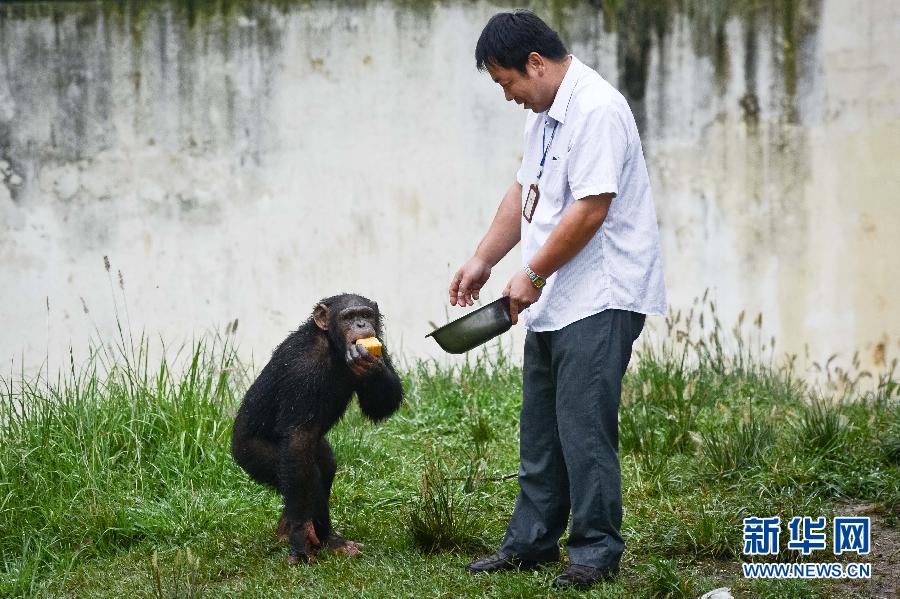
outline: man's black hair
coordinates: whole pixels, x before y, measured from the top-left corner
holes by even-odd
[[[532,12],[525,10],[518,10],[514,12],[499,13],[493,16],[485,26],[477,42],[475,51],[476,65],[479,71],[483,71],[489,66],[496,66],[504,68],[515,68],[523,74],[527,73],[525,66],[530,53],[535,52],[546,58],[558,61],[566,58],[568,52],[556,32]]]

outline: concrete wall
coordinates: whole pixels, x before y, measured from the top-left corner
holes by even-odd
[[[424,6],[392,3],[236,3],[227,10],[165,2],[147,5],[79,3],[0,5],[0,358],[11,368],[66,364],[70,346],[83,358],[90,338],[116,339],[116,319],[172,346],[239,319],[236,340],[258,365],[322,296],[350,289],[377,299],[387,317],[388,342],[409,357],[446,357],[424,334],[464,311],[446,306],[447,284],[454,270],[473,252],[518,164],[524,115],[487,76],[474,70],[473,47],[482,26],[498,8],[486,3],[450,2]],[[813,360],[860,350],[863,366],[878,366],[897,352],[900,335],[895,256],[900,255],[900,68],[895,59],[900,27],[900,6],[890,0],[770,3],[751,15],[722,12],[729,3],[689,3],[689,10],[664,14],[640,12],[655,3],[638,1],[615,14],[580,4],[533,5],[561,29],[573,52],[627,92],[638,117],[653,181],[672,308],[686,308],[708,288],[726,325],[742,310],[764,314],[764,334],[776,336],[780,350],[801,353],[807,345]],[[496,298],[518,265],[517,254],[500,263],[483,297]],[[524,334],[515,328],[503,341],[517,348]]]

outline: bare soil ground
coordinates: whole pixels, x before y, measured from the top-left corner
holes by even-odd
[[[840,583],[837,587],[849,597],[879,599],[900,599],[900,530],[897,525],[899,516],[882,513],[876,504],[867,503],[863,504],[845,504],[836,508],[836,513],[851,515],[869,516],[871,520],[871,532],[872,552],[867,556],[861,556],[858,561],[872,563],[872,579],[863,581],[849,581]]]

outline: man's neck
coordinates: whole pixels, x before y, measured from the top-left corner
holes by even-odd
[[[552,69],[550,73],[554,87],[553,98],[546,112],[548,113],[554,102],[565,76],[573,61],[573,56],[570,54],[562,61],[558,63],[552,62],[548,63],[553,66],[549,68]]]

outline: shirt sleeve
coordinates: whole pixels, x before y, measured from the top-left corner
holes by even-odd
[[[607,105],[598,107],[586,114],[573,136],[569,153],[567,176],[573,196],[576,200],[589,196],[607,193],[618,194],[619,177],[624,165],[627,147],[626,131],[613,106]]]

